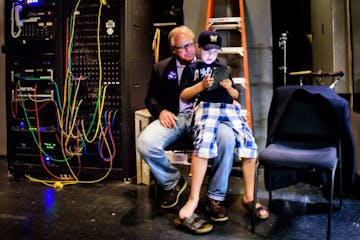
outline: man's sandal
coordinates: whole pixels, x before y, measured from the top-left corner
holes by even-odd
[[[205,234],[211,232],[213,229],[213,225],[194,213],[193,215],[188,218],[184,219],[176,218],[174,222],[176,227],[180,228],[185,231],[194,234]]]
[[[256,217],[262,220],[264,220],[268,218],[269,217],[269,213],[268,209],[261,205],[258,201],[258,200],[255,202],[260,204],[260,207],[258,207],[255,209]],[[242,206],[251,213],[252,212],[253,202],[254,201],[246,202],[243,199],[242,201]],[[260,212],[262,210],[266,211],[266,214],[261,215]]]

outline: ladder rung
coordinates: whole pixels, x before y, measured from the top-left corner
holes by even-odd
[[[219,24],[224,23],[229,23],[236,22],[240,24],[241,20],[241,18],[239,17],[223,17],[221,18],[209,18],[209,20],[208,20],[210,24],[214,24],[215,23]]]
[[[239,30],[241,27],[240,20],[241,22],[240,17],[226,17],[222,18],[209,18],[208,23],[209,23],[209,27],[215,30],[228,30],[235,29]]]
[[[245,109],[241,109],[240,112],[241,115],[246,117],[247,115],[247,110]]]
[[[210,25],[210,28],[214,30],[230,30],[234,29],[236,30],[240,30],[240,25],[238,24],[224,24],[220,25]]]
[[[245,78],[241,77],[233,77],[232,79],[235,85],[236,84],[240,84],[245,88],[246,88],[245,83]]]
[[[222,51],[219,52],[219,54],[241,54],[239,55],[243,56],[243,48],[241,47],[222,47]]]

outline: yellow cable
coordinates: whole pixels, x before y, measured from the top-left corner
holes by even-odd
[[[98,108],[98,122],[97,122],[93,137],[90,140],[86,133],[83,119],[81,122],[82,129],[84,137],[84,138],[87,142],[92,143],[97,138],[99,131],[99,129],[101,129],[101,118],[103,111],[103,109],[105,98],[107,85],[103,88],[102,89],[102,68],[101,51],[100,34],[101,16],[102,8],[102,4],[100,4],[98,15],[97,36],[97,43],[99,71],[99,82],[98,87],[99,91],[98,94],[98,99],[101,99],[102,105],[101,103],[101,107]],[[101,90],[104,89],[103,92]]]
[[[101,127],[101,115],[99,115],[98,119],[97,128],[96,126],[96,131],[92,139],[90,140],[89,140],[84,127],[84,121],[82,118],[81,122],[81,125],[84,138],[87,142],[91,143],[95,140],[98,135],[99,130]],[[105,104],[105,99],[106,91],[108,86],[107,84],[104,88],[101,103],[99,107],[99,112],[103,112],[104,102]]]
[[[158,28],[156,28],[152,44],[152,49],[154,52],[155,63],[157,63],[159,59],[159,55],[160,41],[160,29]]]
[[[28,175],[25,176],[32,181],[42,183],[48,186],[52,186],[57,190],[61,190],[64,186],[79,183],[95,183],[103,180],[111,173],[113,162],[113,157],[109,143],[106,137],[106,133],[102,129],[102,115],[104,107],[107,85],[102,89],[102,68],[100,42],[100,25],[102,4],[103,5],[107,4],[106,0],[100,0],[97,35],[98,51],[99,75],[99,88],[98,98],[100,102],[100,105],[98,109],[98,117],[95,134],[91,140],[88,139],[84,126],[84,121],[82,118],[81,123],[84,139],[89,142],[93,142],[99,134],[104,140],[106,148],[109,154],[109,169],[104,175],[104,176],[98,179],[90,181],[79,181],[74,173],[72,168],[67,160],[67,156],[74,156],[81,153],[82,149],[81,148],[74,152],[67,148],[70,139],[77,139],[78,142],[81,132],[73,133],[76,125],[79,108],[83,100],[81,99],[77,105],[76,101],[78,94],[79,86],[82,81],[78,81],[79,83],[75,91],[70,109],[67,108],[68,97],[71,96],[71,89],[68,84],[71,84],[69,65],[67,67],[64,88],[63,108],[61,112],[58,107],[56,110],[57,118],[59,122],[59,126],[61,131],[61,147],[64,158],[69,170],[75,180],[55,180],[53,181],[36,179]],[[70,36],[69,45],[70,47],[74,37],[76,16],[78,7],[81,1],[79,0],[74,9],[73,22]],[[74,121],[64,130],[65,125],[68,121],[71,115],[73,116],[72,121]],[[69,46],[67,54],[68,59],[71,59],[71,49]],[[35,100],[38,102],[47,100]],[[67,111],[66,118],[64,115]],[[101,129],[100,134],[99,129]]]

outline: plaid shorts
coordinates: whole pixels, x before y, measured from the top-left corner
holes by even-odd
[[[241,158],[257,158],[257,146],[254,138],[245,118],[241,114],[241,110],[239,106],[231,104],[221,103],[200,102],[196,108],[194,126],[195,139],[194,142],[194,155],[200,157],[207,159],[217,157],[218,151],[216,141],[216,135],[218,126],[221,122],[232,128],[236,137],[235,150],[236,157]]]

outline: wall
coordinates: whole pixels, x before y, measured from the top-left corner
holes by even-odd
[[[356,112],[351,112],[350,115],[354,135],[355,149],[356,166],[356,171],[359,176],[360,176],[360,133],[360,114]]]
[[[353,78],[353,91],[358,97],[360,94],[360,1],[356,0],[350,0],[351,12],[351,19],[350,19],[352,27],[352,51],[353,55],[352,56],[353,62],[352,66]],[[359,98],[355,98],[353,104],[355,112],[352,112],[351,119],[352,119],[354,136],[355,144],[357,147],[356,151],[357,167],[357,173],[360,177],[360,116],[360,105]]]
[[[348,57],[347,51],[350,43],[348,38],[349,34],[348,30],[347,17],[346,1],[340,0],[320,0],[316,1],[311,1],[311,14],[313,38],[313,71],[334,72],[342,70],[344,72],[344,76],[342,79],[347,81],[340,81],[337,85],[335,89],[338,93],[350,93],[351,91],[352,74],[349,67],[351,63]]]
[[[1,108],[0,115],[0,156],[5,156],[6,154],[6,113],[5,92],[5,54],[4,54],[0,52],[0,105],[0,110]],[[4,11],[4,5],[5,1],[0,1],[0,17],[0,30],[0,44],[3,45],[4,43]]]
[[[354,110],[356,110],[360,115],[360,1],[356,0],[347,0],[350,1],[351,11],[351,17],[350,19],[352,27],[352,52],[354,53],[352,57],[353,61],[352,67],[353,75],[353,82],[354,100],[353,104]]]
[[[359,1],[327,0],[321,0],[317,1],[311,1],[313,41],[313,71],[323,70],[324,72],[343,71],[344,75],[335,88],[338,93],[353,94],[353,81],[359,79],[359,54],[360,50],[359,45],[359,32],[360,18],[358,13],[359,7]],[[360,113],[352,111],[353,105],[359,102],[353,102],[350,98],[351,114],[351,121],[355,143],[356,165],[357,172],[360,176],[360,147],[360,137],[359,133],[360,117]]]
[[[184,24],[189,26],[194,32],[195,36],[198,36],[199,33],[205,29],[206,21],[207,0],[199,0],[195,1],[191,0],[184,0]]]
[[[271,5],[269,0],[259,0],[255,1],[251,0],[246,0],[245,3],[246,26],[249,66],[252,104],[253,118],[253,130],[259,149],[260,150],[265,147],[267,134],[267,117],[273,92],[273,57],[272,53],[273,49],[272,36]]]

